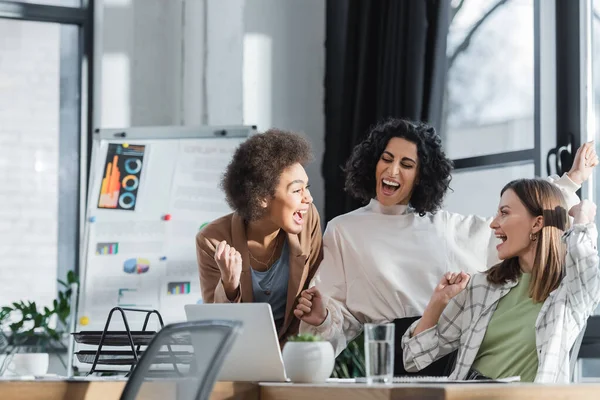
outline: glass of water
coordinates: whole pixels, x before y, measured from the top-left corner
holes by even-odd
[[[393,323],[385,324],[364,324],[364,339],[366,370],[366,378],[368,383],[392,383],[394,366],[394,351],[395,327]]]

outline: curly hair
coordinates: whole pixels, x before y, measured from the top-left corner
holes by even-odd
[[[424,123],[416,123],[401,119],[392,118],[380,123],[373,127],[367,137],[362,142],[355,146],[351,155],[345,166],[344,171],[346,175],[345,184],[345,190],[352,196],[366,203],[376,196],[376,166],[390,139],[396,137],[405,139],[416,144],[418,159],[418,177],[409,202],[419,215],[423,216],[427,213],[435,213],[441,206],[445,195],[449,187],[453,165],[452,161],[446,157],[441,144],[441,139],[434,128]]]
[[[297,163],[304,164],[312,160],[312,153],[310,144],[307,139],[296,133],[275,129],[270,129],[264,133],[252,136],[240,145],[236,150],[221,180],[221,188],[225,193],[227,202],[232,209],[248,221],[260,219],[264,214],[265,210],[261,205],[261,201],[266,198],[272,198],[275,194],[281,173],[287,168]]]

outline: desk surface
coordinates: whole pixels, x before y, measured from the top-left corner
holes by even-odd
[[[396,399],[464,400],[485,399],[507,399],[524,400],[543,399],[547,400],[560,399],[595,400],[599,398],[600,384],[556,385],[512,384],[453,384],[439,385],[417,384],[376,385],[354,384],[297,384],[218,382],[211,396],[213,400],[229,399],[256,400],[337,399],[371,399],[375,400]],[[0,398],[18,400],[119,400],[125,381],[0,381]],[[144,399],[152,400],[175,399],[175,390],[173,385],[161,384],[153,388]]]
[[[542,399],[546,400],[561,399],[582,399],[597,400],[600,396],[600,384],[557,385],[523,384],[425,384],[409,384],[377,385],[371,386],[363,384],[325,384],[321,385],[299,384],[272,384],[260,384],[260,400],[333,399],[355,400],[362,399],[372,400],[399,399],[460,400],[491,399],[532,400]]]

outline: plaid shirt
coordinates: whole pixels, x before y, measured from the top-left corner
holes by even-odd
[[[597,235],[596,225],[592,223],[585,225],[576,225],[562,236],[567,245],[567,252],[564,278],[557,289],[553,291],[545,301],[536,320],[535,327],[536,344],[538,355],[538,368],[535,382],[558,383],[569,383],[569,352],[577,337],[600,300],[600,272],[598,268]],[[404,364],[407,371],[421,370],[434,361],[459,348],[456,365],[449,379],[465,379],[476,357],[490,320],[500,299],[509,292],[516,282],[497,285],[488,282],[485,274],[475,274],[465,289],[451,300],[441,316],[437,325],[411,338],[418,320],[407,330],[402,339]]]

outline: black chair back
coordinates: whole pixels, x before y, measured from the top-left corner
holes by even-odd
[[[416,316],[414,317],[410,317],[400,318],[393,321],[395,325],[395,343],[394,376],[449,376],[453,369],[456,361],[457,351],[451,353],[434,362],[430,365],[422,370],[417,372],[408,372],[404,369],[403,358],[403,353],[401,345],[402,337],[411,324],[420,318],[420,316]]]
[[[593,315],[588,318],[586,327],[584,330],[583,338],[581,344],[578,354],[578,358],[591,359],[600,359],[600,315]]]
[[[175,389],[176,395],[170,394],[165,394],[166,398],[177,400],[208,400],[223,363],[242,327],[242,323],[238,321],[202,320],[172,324],[164,326],[151,341],[133,370],[128,380],[121,396],[121,400],[140,400],[147,397],[149,393],[160,393],[164,390]]]

